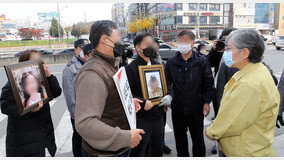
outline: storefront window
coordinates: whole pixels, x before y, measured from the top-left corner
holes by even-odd
[[[207,16],[200,16],[200,24],[207,24]]]
[[[161,19],[160,24],[161,25],[170,25],[174,24],[174,17],[168,17],[170,18],[165,18]]]
[[[211,19],[210,20],[209,23],[212,24],[218,24],[220,21],[220,16],[213,16],[209,18]]]
[[[207,11],[207,3],[201,3],[200,6],[200,11]]]
[[[212,11],[220,11],[220,4],[209,4],[209,10]]]
[[[189,22],[190,24],[197,23],[197,17],[195,16],[190,16],[189,18]]]
[[[176,3],[176,10],[183,10],[183,6],[182,3]]]
[[[182,18],[183,20],[182,16],[177,16],[176,19],[176,23],[179,24],[183,24]]]
[[[197,9],[197,3],[189,3],[189,11],[196,11]]]

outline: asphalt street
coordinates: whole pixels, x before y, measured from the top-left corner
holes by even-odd
[[[50,102],[52,119],[54,124],[55,132],[56,143],[58,149],[56,155],[58,157],[69,157],[73,156],[72,151],[71,138],[72,140],[72,128],[69,113],[67,109],[63,94],[60,97]],[[265,56],[264,61],[273,68],[274,73],[278,79],[280,78],[282,71],[284,67],[284,50],[277,51],[274,47],[269,47],[264,56]],[[172,150],[171,154],[165,155],[164,156],[174,157],[177,155],[175,147],[175,141],[172,128],[171,114],[171,110],[169,109],[167,116],[166,134],[165,141],[166,143]],[[7,121],[7,116],[0,113],[0,157],[5,157],[5,144]],[[52,74],[56,76],[61,85],[62,79],[62,72],[66,64],[59,64],[55,65],[49,65]],[[7,79],[4,68],[0,68],[0,87],[2,88],[7,81]],[[206,149],[206,156],[213,156],[211,150],[213,146],[213,142],[208,140],[205,137]],[[284,137],[284,127],[275,130],[275,140],[278,136],[277,141],[282,140],[284,143],[284,138],[280,137],[282,134]],[[213,116],[213,109],[211,104],[211,111],[208,117],[205,118],[204,123],[204,128],[208,127],[211,121],[211,117]],[[191,148],[192,144],[191,142],[190,135],[188,132],[189,148],[191,154]],[[276,145],[275,147],[277,152],[284,151],[284,150],[278,149]],[[278,142],[277,144],[282,144]],[[276,154],[279,155],[279,153]]]

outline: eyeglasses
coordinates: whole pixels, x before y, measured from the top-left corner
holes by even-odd
[[[225,46],[225,51],[231,50],[235,50],[233,49],[238,50],[239,50],[239,51],[243,49],[237,48],[231,48],[227,46],[226,48]]]

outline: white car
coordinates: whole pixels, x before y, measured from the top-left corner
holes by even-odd
[[[208,42],[204,40],[201,40],[197,39],[196,41],[195,39],[195,44],[193,48],[193,49],[197,49],[199,44],[203,43],[203,45],[204,43],[207,51],[211,50],[212,46],[213,45]]]
[[[279,38],[276,43],[275,46],[277,50],[281,50],[279,49],[284,48],[284,36],[279,36]]]
[[[275,45],[279,38],[279,36],[274,36],[276,37],[272,40],[272,44]]]
[[[262,36],[266,38],[266,41],[268,45],[273,44],[273,42],[272,42],[274,39],[274,37],[270,35],[264,35]]]

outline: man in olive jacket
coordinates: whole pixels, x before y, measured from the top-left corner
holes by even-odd
[[[107,20],[100,21],[97,21],[92,25],[89,38],[92,46],[95,50],[92,54],[92,57],[83,66],[77,76],[75,84],[76,109],[75,114],[75,125],[76,129],[82,138],[82,157],[107,156],[128,156],[130,151],[130,147],[136,147],[140,142],[141,138],[140,134],[144,134],[144,131],[139,129],[130,129],[119,95],[112,77],[117,72],[119,63],[118,59],[116,58],[123,54],[124,50],[123,46],[119,43],[121,38],[117,26],[114,22]]]

